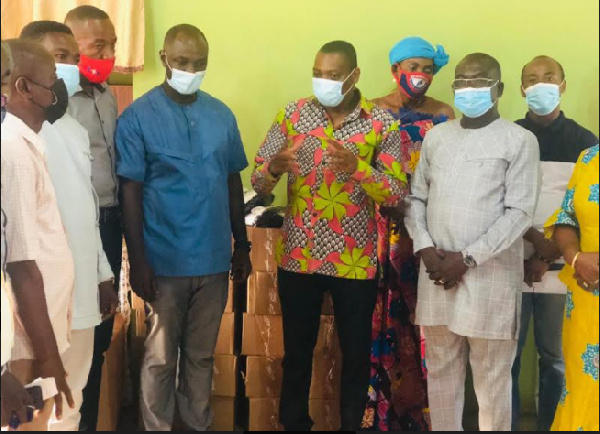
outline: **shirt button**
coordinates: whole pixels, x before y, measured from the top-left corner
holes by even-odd
[[[196,122],[195,121],[191,121],[191,123],[190,123],[192,127],[195,127],[196,126]]]

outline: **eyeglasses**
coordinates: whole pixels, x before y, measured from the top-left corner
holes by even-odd
[[[476,78],[472,79],[458,79],[454,80],[451,87],[455,90],[470,88],[481,88],[492,87],[499,83],[499,80],[495,80],[486,78]]]

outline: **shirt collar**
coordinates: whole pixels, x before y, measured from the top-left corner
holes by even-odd
[[[343,124],[347,124],[348,122],[352,122],[358,120],[361,116],[366,117],[371,117],[372,111],[375,106],[372,102],[368,101],[359,91],[360,96],[360,100],[358,104],[354,110],[345,118]],[[325,108],[321,105],[316,97],[312,98],[313,103],[321,108],[323,112],[324,116],[328,118]]]
[[[35,149],[42,155],[45,155],[45,148],[44,143],[40,136],[37,134],[19,118],[9,113],[7,113],[4,123],[2,125],[2,129],[10,132],[9,134],[22,137],[26,141],[32,144]],[[4,137],[4,130],[3,135]]]
[[[525,118],[525,123],[528,129],[533,132],[541,132],[543,131],[556,132],[562,129],[566,121],[566,117],[561,110],[559,117],[550,124],[546,126],[541,125],[535,122],[531,117],[530,113],[528,112]]]
[[[98,84],[90,82],[84,75],[80,75],[80,85],[78,91],[79,92],[83,91],[89,94],[93,94],[94,89],[96,89],[103,94],[109,86],[105,83]]]

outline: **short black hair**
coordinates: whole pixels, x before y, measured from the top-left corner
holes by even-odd
[[[561,73],[562,79],[564,80],[566,79],[566,75],[565,70],[561,63],[554,58],[546,55],[540,55],[535,57],[522,68],[522,79],[524,78],[524,74],[525,70],[529,65],[537,60],[549,60],[555,62],[558,66]]]
[[[20,39],[27,40],[40,41],[49,33],[64,33],[72,36],[73,34],[69,27],[62,23],[54,21],[35,21],[26,25],[22,30],[20,35]]]
[[[109,15],[104,11],[94,6],[88,5],[82,5],[68,12],[65,20],[66,22],[73,21],[105,20],[110,19]]]
[[[483,53],[473,53],[466,56],[462,61],[474,60],[481,63],[486,65],[489,68],[490,72],[493,72],[497,74],[500,79],[502,76],[502,71],[501,66],[497,59],[489,54]]]
[[[174,41],[181,32],[187,36],[198,38],[198,40],[202,40],[208,43],[207,39],[204,33],[198,28],[190,24],[178,24],[169,29],[166,34],[164,41],[164,46]]]
[[[341,54],[345,56],[349,64],[350,69],[353,70],[358,67],[357,55],[355,47],[350,43],[343,41],[334,41],[323,45],[320,51],[325,54]]]

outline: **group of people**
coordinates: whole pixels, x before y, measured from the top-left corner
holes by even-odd
[[[289,205],[277,251],[279,292],[283,315],[285,355],[280,420],[286,430],[310,431],[313,425],[308,409],[313,353],[317,341],[323,295],[331,291],[343,358],[340,411],[342,430],[462,430],[467,364],[472,367],[482,430],[510,430],[518,427],[520,358],[532,316],[540,359],[539,429],[598,430],[598,331],[599,327],[598,138],[562,113],[559,100],[566,89],[566,73],[556,59],[536,57],[522,69],[522,93],[530,110],[517,123],[500,118],[498,106],[504,91],[500,63],[489,54],[472,54],[459,61],[453,86],[460,121],[450,106],[426,96],[436,73],[450,61],[443,48],[414,37],[401,40],[390,52],[391,72],[398,86],[390,95],[371,101],[357,87],[361,74],[354,46],[338,40],[320,48],[313,66],[313,96],[289,103],[278,115],[256,157],[252,183],[258,194],[268,194],[287,176]],[[209,39],[193,25],[179,24],[168,31],[160,55],[167,79],[133,103],[117,120],[117,104],[106,82],[115,64],[116,32],[106,12],[83,5],[68,13],[64,23],[40,21],[25,26],[19,39],[2,42],[2,425],[21,430],[95,431],[103,356],[110,343],[120,275],[122,238],[127,241],[131,287],[148,305],[148,334],[141,376],[140,412],[147,431],[171,431],[176,410],[188,429],[204,431],[213,425],[210,404],[214,351],[231,280],[244,283],[252,269],[244,216],[242,171],[249,167],[234,113],[224,104],[200,89],[209,64]],[[58,394],[28,414],[33,399],[23,387],[37,378],[55,378]]]

